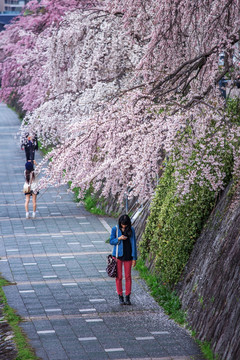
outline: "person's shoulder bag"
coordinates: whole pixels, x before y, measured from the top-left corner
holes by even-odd
[[[31,190],[31,186],[26,180],[23,186],[23,192],[25,193],[29,193]]]
[[[116,258],[113,257],[112,254],[108,255],[107,258],[107,264],[106,271],[109,277],[116,278],[117,276],[117,265],[118,249],[118,245],[117,243],[116,250]],[[118,228],[116,225],[116,237],[118,237]]]
[[[30,180],[29,184],[26,180],[23,186],[23,192],[26,193],[30,193],[31,189],[32,177],[30,173]]]

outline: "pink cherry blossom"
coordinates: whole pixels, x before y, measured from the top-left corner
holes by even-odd
[[[239,73],[239,68],[232,55],[238,55],[240,0],[221,1],[177,0],[129,0],[83,1],[43,0],[30,2],[25,9],[25,14],[0,34],[1,54],[1,99],[8,102],[15,96],[27,113],[21,130],[36,133],[44,146],[53,146],[52,152],[47,155],[40,166],[44,175],[42,186],[52,185],[56,186],[72,181],[72,187],[80,187],[82,194],[91,184],[104,195],[112,194],[121,200],[128,191],[142,202],[153,195],[164,164],[170,157],[175,167],[175,177],[179,196],[187,195],[196,183],[205,186],[216,193],[225,186],[226,174],[225,164],[226,156],[233,157],[232,172],[239,174],[239,124],[232,122],[219,89],[219,80],[229,73],[233,84]],[[223,51],[225,55],[224,65],[219,66],[219,55]]]

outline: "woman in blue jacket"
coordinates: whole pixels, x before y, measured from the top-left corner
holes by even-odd
[[[112,255],[116,258],[117,256],[117,271],[116,286],[117,292],[119,296],[119,303],[122,305],[131,305],[130,299],[132,278],[131,280],[131,268],[135,267],[137,258],[137,253],[135,231],[131,225],[131,221],[128,215],[122,215],[119,219],[118,223],[118,227],[114,226],[112,229],[110,239],[110,244],[114,246]],[[122,268],[124,265],[125,283],[125,293],[126,297],[124,302],[122,284]]]

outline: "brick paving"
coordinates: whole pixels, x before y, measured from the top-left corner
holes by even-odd
[[[106,256],[113,248],[105,242],[109,235],[110,228],[115,224],[116,220],[108,217],[99,217],[88,213],[82,205],[78,206],[64,187],[60,189],[49,188],[46,192],[42,191],[38,197],[36,219],[25,219],[24,196],[22,192],[25,155],[20,149],[16,134],[19,128],[19,121],[15,113],[4,105],[0,104],[0,238],[0,270],[3,276],[15,284],[4,288],[8,302],[24,320],[21,325],[38,357],[44,360],[93,360],[97,359],[186,360],[204,360],[197,345],[185,330],[177,325],[166,316],[149,294],[144,283],[138,276],[137,271],[133,272],[132,306],[119,306],[114,280],[108,278],[105,271],[106,265]],[[41,160],[41,154],[37,151],[36,156],[37,163]]]

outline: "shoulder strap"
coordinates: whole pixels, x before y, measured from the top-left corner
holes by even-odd
[[[116,252],[116,260],[118,257],[118,245],[117,243]],[[116,224],[116,238],[118,238],[118,227]]]

